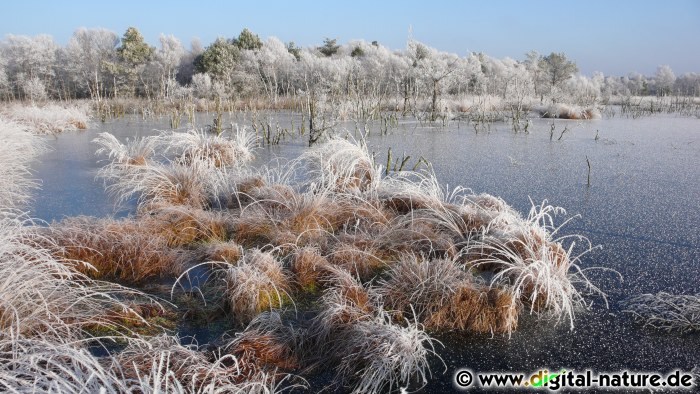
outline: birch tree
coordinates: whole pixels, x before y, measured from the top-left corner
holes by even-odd
[[[160,79],[159,77],[161,95],[166,98],[170,97],[172,88],[177,83],[176,78],[179,67],[186,53],[185,49],[179,40],[172,35],[161,35],[159,39],[160,43],[160,47],[155,54],[156,63],[160,71]]]
[[[119,43],[119,38],[114,32],[104,29],[94,29],[80,28],[74,32],[66,48],[65,52],[70,60],[66,66],[79,89],[78,96],[88,95],[95,100],[101,100],[106,94],[107,75],[106,64],[114,62],[116,58],[116,48]]]

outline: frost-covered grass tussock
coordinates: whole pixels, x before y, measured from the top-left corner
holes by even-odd
[[[465,247],[465,253],[476,257],[471,263],[476,269],[482,268],[495,272],[491,281],[492,286],[500,284],[508,286],[510,293],[533,312],[547,311],[557,318],[567,318],[573,328],[575,311],[585,305],[584,291],[605,295],[588,280],[578,263],[583,255],[595,249],[585,237],[577,236],[558,236],[559,231],[563,225],[555,226],[555,215],[565,213],[563,209],[549,205],[545,201],[540,205],[533,205],[526,219],[493,221],[488,226],[484,227],[480,239]],[[580,254],[575,254],[576,241],[584,244]],[[568,248],[564,246],[565,241],[571,239]]]
[[[582,120],[600,119],[601,115],[600,111],[594,107],[583,108],[575,105],[565,104],[550,104],[552,105],[536,108],[542,118],[553,118]]]
[[[4,108],[0,109],[0,115],[20,124],[25,127],[32,133],[41,134],[52,134],[72,130],[82,130],[87,129],[90,119],[91,109],[88,103],[68,104],[60,104],[48,103],[41,106],[18,103],[13,103],[2,107]]]
[[[3,155],[0,170],[0,179],[2,183],[0,190],[0,207],[7,208],[19,208],[29,201],[32,190],[38,185],[31,180],[30,165],[33,160],[46,149],[42,141],[35,135],[27,131],[26,127],[16,122],[0,116],[0,143]]]

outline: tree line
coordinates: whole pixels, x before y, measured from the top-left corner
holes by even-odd
[[[625,76],[606,76],[599,72],[590,77],[579,75],[577,65],[562,53],[540,54],[534,51],[527,53],[522,60],[493,58],[483,53],[470,53],[463,57],[441,51],[411,39],[404,50],[391,50],[377,42],[353,41],[340,45],[336,39],[327,38],[317,47],[300,48],[292,42],[285,43],[274,37],[263,40],[246,28],[237,37],[217,39],[206,47],[195,41],[188,50],[174,35],[161,35],[158,47],[149,46],[137,28],[131,27],[120,37],[110,30],[80,28],[74,32],[66,46],[59,46],[50,35],[26,36],[8,35],[0,43],[0,97],[4,100],[89,99],[98,100],[125,97],[173,100],[203,98],[264,97],[275,103],[280,97],[329,95],[390,101],[403,109],[421,99],[436,112],[444,96],[485,95],[507,98],[529,96],[543,100],[595,103],[614,96],[665,95],[700,96],[700,73],[687,73],[677,78],[669,66],[660,66],[652,77],[634,73]]]

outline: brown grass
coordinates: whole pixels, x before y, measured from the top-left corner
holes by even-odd
[[[268,211],[285,210],[289,209],[289,203],[299,197],[291,186],[278,184],[268,185],[260,178],[252,177],[236,185],[237,189],[235,193],[230,197],[227,205],[229,209],[244,208],[254,203],[258,206]]]
[[[601,114],[595,107],[583,108],[561,104],[554,104],[544,108],[540,108],[539,111],[542,118],[555,118],[577,120],[601,119]]]
[[[278,231],[277,224],[270,218],[261,214],[255,214],[247,213],[246,215],[232,221],[232,236],[236,243],[250,247],[263,246],[271,243],[275,238]]]
[[[432,203],[429,199],[424,199],[419,196],[398,195],[383,199],[380,201],[384,206],[393,211],[399,215],[405,215],[415,210],[428,209],[432,207]]]
[[[492,212],[501,213],[509,213],[516,214],[514,210],[502,199],[485,193],[481,193],[483,194],[469,196],[468,201],[472,204],[484,210]]]
[[[509,334],[516,329],[520,307],[519,301],[514,299],[508,291],[500,289],[474,285],[469,282],[460,287],[450,300],[426,318],[423,322],[426,328],[439,329],[454,329],[482,333],[504,333]]]
[[[282,267],[282,263],[275,256],[268,252],[263,252],[257,249],[247,251],[237,265],[227,268],[222,272],[225,285],[224,291],[235,320],[240,323],[245,323],[249,322],[262,311],[280,307],[286,303],[291,302],[289,295],[290,286],[289,279]]]
[[[344,211],[338,204],[329,199],[312,195],[296,195],[288,201],[264,200],[244,210],[234,226],[236,240],[241,243],[256,245],[263,243],[273,243],[277,245],[312,245],[326,242],[326,238],[336,230],[348,216],[348,212]]]
[[[311,202],[298,207],[291,214],[280,223],[294,234],[301,235],[308,239],[315,238],[321,238],[335,231],[337,223],[333,222],[338,207],[328,203],[322,203],[318,204]]]
[[[268,244],[280,246],[287,252],[293,251],[295,247],[314,246],[325,248],[335,234],[346,229],[366,229],[376,232],[385,230],[393,217],[392,213],[378,205],[358,198],[332,198],[326,194],[315,194],[308,192],[300,195],[287,185],[268,185],[260,187],[256,186],[259,182],[252,178],[250,187],[245,186],[247,193],[237,195],[236,204],[244,207],[234,225],[234,237],[237,242],[249,246],[258,247]]]
[[[429,259],[423,255],[409,254],[403,254],[396,263],[388,269],[384,278],[378,282],[378,292],[383,296],[385,304],[388,308],[406,313],[415,318],[423,318],[427,315],[431,314],[448,302],[462,284],[469,279],[470,274],[462,270],[453,260],[443,259]]]
[[[371,162],[362,160],[358,160],[356,164],[352,167],[352,171],[346,171],[346,169],[338,169],[332,164],[330,171],[333,173],[343,173],[344,176],[337,177],[333,190],[340,193],[344,193],[356,191],[365,192],[372,185],[376,171]]]
[[[262,176],[254,175],[237,182],[236,186],[237,192],[246,194],[250,194],[255,188],[260,188],[266,186],[267,184]]]
[[[330,263],[335,266],[339,267],[348,272],[363,282],[365,282],[375,277],[380,270],[386,266],[386,263],[378,256],[379,250],[369,243],[357,243],[341,242],[336,244],[330,254],[327,256]]]
[[[142,156],[137,156],[139,157],[133,157],[128,159],[127,163],[128,165],[137,166],[145,166],[148,162],[146,157]]]
[[[506,291],[477,284],[472,274],[461,269],[455,260],[445,259],[430,259],[414,255],[405,255],[387,271],[386,278],[379,282],[379,291],[388,307],[423,323],[426,328],[437,330],[454,329],[478,332],[509,333],[516,328],[519,303]]]
[[[205,161],[199,160],[187,165],[177,161],[172,161],[167,163],[149,162],[144,166],[121,163],[113,163],[105,167],[100,171],[99,176],[105,179],[110,185],[106,188],[119,204],[133,198],[138,198],[138,204],[141,209],[154,205],[163,206],[189,206],[202,209],[209,206],[213,198],[218,195],[218,189],[222,181],[222,172]]]
[[[505,239],[500,248],[480,250],[473,251],[462,256],[465,264],[477,270],[498,273],[509,267],[518,259],[530,264],[543,260],[550,262],[555,269],[566,270],[571,264],[568,254],[560,243],[550,241],[546,232],[539,227],[525,226],[510,229],[506,233],[496,228],[495,233],[498,239]],[[547,299],[546,287],[536,286],[534,277],[527,276],[522,279],[522,290],[520,300],[528,305],[535,312],[541,311],[544,307]]]
[[[551,262],[555,269],[562,269],[567,270],[571,263],[569,256],[560,243],[548,241],[540,229],[536,228],[527,228],[522,230],[529,232],[529,235],[521,234],[514,240],[505,243],[506,250],[518,256],[525,261],[533,262],[538,259],[542,259]],[[523,287],[521,297],[521,301],[526,303],[530,307],[532,311],[537,312],[544,310],[546,306],[546,302],[549,296],[546,287],[537,286],[534,278],[525,278],[522,282]],[[495,272],[499,272],[508,267],[507,265],[500,264],[486,264]],[[507,255],[494,252],[494,255],[507,260]]]
[[[292,232],[289,228],[282,225],[278,219],[274,219],[258,208],[246,210],[243,214],[243,216],[232,220],[232,236],[235,241],[240,244],[250,248],[259,248],[272,245],[285,255],[291,253],[297,249],[297,245],[301,243],[299,235]],[[320,242],[324,241],[325,237],[316,236],[315,239]],[[307,234],[304,239],[310,239]]]
[[[183,162],[188,165],[197,160],[210,160],[213,166],[219,168],[233,165],[238,159],[232,151],[231,153],[231,148],[229,144],[221,143],[211,142],[203,146],[201,146],[185,153],[182,158]]]
[[[456,213],[459,218],[459,222],[463,224],[464,228],[462,230],[464,234],[472,234],[480,232],[488,226],[494,218],[495,214],[486,210],[469,206],[461,206]]]
[[[208,198],[204,189],[202,172],[197,166],[189,165],[170,165],[169,170],[163,171],[159,174],[160,178],[153,182],[153,188],[147,192],[146,198],[154,198],[167,205],[178,206],[190,206],[199,208],[206,207]]]
[[[173,338],[161,336],[150,340],[147,346],[139,346],[135,343],[128,347],[117,355],[114,360],[116,364],[115,366],[120,366],[121,371],[126,379],[138,381],[140,376],[148,376],[152,367],[152,363],[157,360],[161,353],[167,351],[170,355],[167,360],[167,370],[172,372],[179,382],[190,381],[191,368],[198,368],[192,362],[195,356],[194,360],[201,361],[201,369],[208,363],[206,357],[202,354],[195,352],[188,348],[182,346]]]
[[[132,282],[141,282],[150,278],[166,275],[179,275],[183,270],[182,252],[169,248],[167,238],[153,232],[149,225],[141,221],[130,219],[115,220],[111,219],[99,219],[88,217],[76,217],[66,219],[49,227],[47,236],[56,243],[50,250],[56,258],[69,263],[79,271],[93,278],[117,279]]]
[[[177,338],[165,335],[157,336],[133,341],[121,352],[112,358],[112,368],[117,374],[121,375],[128,385],[133,385],[130,392],[177,392],[178,386],[196,392],[211,392],[218,389],[223,391],[238,392],[262,387],[246,386],[247,382],[254,382],[256,377],[261,376],[251,373],[246,375],[241,372],[251,370],[251,368],[224,357],[220,359],[215,359],[191,346],[182,346]],[[256,384],[261,385],[261,381]]]
[[[240,245],[233,241],[226,242],[217,242],[206,244],[199,248],[199,260],[204,261],[221,261],[236,264],[243,255],[243,249]]]
[[[409,253],[426,256],[451,258],[457,255],[458,251],[457,247],[452,240],[453,236],[439,230],[438,226],[433,221],[418,219],[407,216],[403,218],[400,218],[397,224],[385,233],[381,234],[377,241],[380,249],[396,254]]]
[[[273,370],[280,369],[289,371],[298,368],[300,364],[295,347],[298,334],[293,328],[282,323],[280,315],[274,312],[263,312],[254,319],[243,332],[236,334],[235,338],[227,347],[227,352],[234,355],[243,366],[253,366],[267,370]]]
[[[320,288],[321,282],[330,278],[329,271],[330,264],[326,258],[322,256],[320,252],[317,248],[309,247],[305,247],[297,250],[292,256],[291,261],[290,268],[294,276],[295,283],[303,289],[312,292]]]
[[[236,181],[234,186],[235,190],[228,198],[227,204],[226,204],[229,209],[233,209],[245,207],[255,200],[253,196],[258,189],[266,187],[267,184],[262,176],[256,175],[252,175]]]
[[[167,240],[167,244],[172,247],[188,245],[197,242],[224,241],[228,238],[230,224],[221,213],[184,206],[167,206],[153,209],[146,213],[142,214],[140,220],[149,228],[151,232]]]
[[[330,269],[331,276],[325,280],[326,284],[329,288],[324,294],[322,298],[322,304],[324,304],[326,309],[324,312],[329,313],[332,318],[329,324],[347,324],[368,318],[377,310],[377,299],[366,286],[364,286],[350,273],[341,269]]]
[[[299,350],[303,357],[312,367],[320,365],[330,359],[337,358],[339,354],[343,354],[349,349],[338,349],[339,338],[344,337],[358,323],[364,321],[372,321],[377,310],[378,300],[378,295],[358,282],[351,274],[339,268],[331,267],[331,277],[323,281],[326,289],[320,299],[321,307],[320,311],[312,320],[306,334],[306,339],[300,346]]]
[[[277,337],[272,335],[254,332],[244,332],[235,342],[229,352],[245,365],[251,365],[259,363],[276,367],[285,370],[291,370],[298,367],[298,360],[291,352],[288,346]]]
[[[392,222],[396,217],[395,212],[387,208],[377,201],[371,201],[352,199],[341,201],[341,205],[348,213],[344,219],[343,226],[349,229],[361,229],[370,232],[382,232],[387,230]]]
[[[302,163],[306,164],[306,169],[311,176],[313,185],[309,184],[315,191],[347,194],[360,194],[377,187],[379,175],[378,169],[374,167],[372,156],[369,152],[365,143],[361,141],[351,141],[338,137],[332,137],[323,144],[315,146],[300,157]]]
[[[568,266],[570,262],[567,254],[560,243],[553,242],[548,240],[548,234],[541,229],[536,227],[524,227],[520,233],[516,232],[515,239],[506,243],[507,247],[522,258],[526,259],[546,254],[550,256],[553,263],[556,267]]]
[[[73,119],[69,121],[69,123],[70,125],[79,130],[83,130],[87,129],[88,125],[86,121],[82,120]]]

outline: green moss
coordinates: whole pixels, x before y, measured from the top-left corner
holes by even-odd
[[[269,291],[265,290],[260,292],[259,295],[258,311],[261,312],[265,310],[281,308],[284,304],[285,305],[293,304],[293,300],[286,292],[282,291]]]
[[[303,292],[315,295],[318,294],[319,290],[320,290],[318,286],[317,282],[314,281],[301,288]]]

